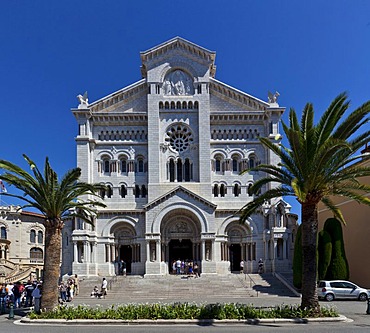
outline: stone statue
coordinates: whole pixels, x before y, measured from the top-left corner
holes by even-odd
[[[186,95],[190,95],[194,93],[193,88],[192,79],[184,72],[180,70],[176,70],[174,71],[169,73],[166,77],[164,81],[162,86],[164,94],[165,95],[180,95],[178,96]]]
[[[273,94],[269,91],[268,94],[268,103],[271,104],[277,104],[277,100],[280,95],[277,91]]]
[[[88,107],[88,95],[86,90],[83,96],[81,94],[77,95],[77,98],[80,104],[79,104],[78,108],[84,108]]]

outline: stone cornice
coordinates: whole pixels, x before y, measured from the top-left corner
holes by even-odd
[[[224,113],[226,112],[212,112],[210,115],[210,121],[211,125],[220,124],[226,124],[235,123],[239,124],[243,123],[247,123],[249,124],[259,122],[257,123],[262,123],[266,118],[265,112],[263,111],[258,111],[256,112],[236,112],[234,113],[230,112]]]
[[[96,113],[92,115],[91,119],[94,123],[94,125],[101,125],[105,126],[109,124],[110,125],[147,125],[147,113],[116,113],[110,112],[112,113]]]
[[[161,196],[157,198],[151,202],[143,206],[146,211],[162,202],[166,201],[180,191],[201,202],[214,209],[216,209],[217,205],[209,201],[189,190],[180,185],[175,188]]]

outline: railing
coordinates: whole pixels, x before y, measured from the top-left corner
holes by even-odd
[[[32,267],[30,267],[25,270],[21,271],[19,271],[15,274],[6,278],[5,281],[7,283],[18,281],[20,281],[24,279],[29,277],[32,271]]]
[[[107,285],[107,289],[110,290],[112,289],[112,285],[117,282],[117,276],[113,276],[108,282]]]
[[[11,269],[15,269],[17,266],[18,265],[13,263],[13,262],[3,258],[4,259],[0,259],[0,264],[5,266]]]
[[[248,275],[249,280],[249,284],[251,289],[253,289],[253,288],[256,284],[256,283],[250,275],[251,274],[247,273],[245,275],[245,279],[246,281]],[[258,298],[259,294],[258,290],[257,289],[256,292]]]

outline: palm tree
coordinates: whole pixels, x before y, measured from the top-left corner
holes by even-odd
[[[302,242],[303,267],[301,308],[309,308],[319,313],[320,309],[316,290],[317,272],[316,254],[318,229],[318,204],[321,202],[328,207],[336,218],[345,223],[343,215],[330,198],[332,196],[344,196],[370,206],[370,199],[364,195],[370,191],[370,186],[362,184],[357,179],[370,175],[370,168],[357,166],[356,162],[362,159],[370,159],[369,155],[356,155],[360,148],[364,146],[370,139],[370,131],[366,131],[359,134],[361,128],[369,122],[370,100],[343,119],[345,112],[349,106],[346,93],[342,93],[334,99],[317,124],[314,124],[314,112],[312,103],[306,104],[302,114],[301,123],[299,124],[295,110],[291,108],[289,116],[289,127],[283,123],[283,129],[288,140],[289,146],[279,145],[266,138],[260,138],[261,143],[279,157],[281,162],[277,165],[262,164],[253,169],[265,172],[266,176],[256,181],[250,189],[251,194],[259,194],[260,190],[265,190],[251,202],[244,206],[241,211],[240,221],[244,223],[249,216],[258,211],[262,204],[274,198],[285,196],[294,196],[301,206]]]
[[[17,198],[27,202],[21,208],[31,207],[36,208],[44,217],[43,223],[45,228],[45,246],[43,290],[42,307],[47,310],[51,310],[57,305],[58,297],[58,282],[60,274],[60,262],[61,252],[62,230],[64,225],[63,218],[76,216],[92,224],[95,215],[94,206],[106,207],[99,201],[89,199],[84,201],[78,199],[83,196],[86,197],[96,196],[95,193],[104,187],[103,185],[78,182],[81,172],[80,168],[75,168],[67,172],[59,183],[57,173],[51,168],[48,158],[46,158],[43,175],[39,170],[34,162],[25,155],[23,155],[33,173],[33,175],[14,164],[8,161],[0,160],[0,168],[6,170],[5,174],[0,175],[0,179],[20,190],[24,195],[12,194],[8,192],[3,194]]]

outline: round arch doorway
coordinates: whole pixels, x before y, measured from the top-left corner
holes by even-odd
[[[193,244],[191,240],[189,239],[172,239],[169,243],[169,272],[173,271],[172,266],[174,261],[178,260],[179,259],[182,261],[187,261],[185,260],[193,261]]]

